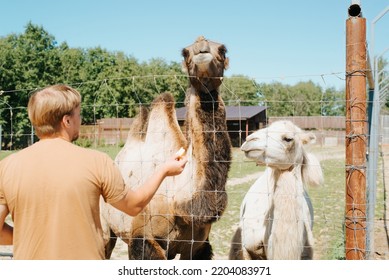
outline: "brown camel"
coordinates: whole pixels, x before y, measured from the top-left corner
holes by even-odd
[[[224,72],[228,65],[225,46],[208,40],[201,36],[191,45],[183,49],[183,70],[187,72],[190,84],[186,94],[186,132],[182,133],[177,121],[173,97],[168,92],[158,96],[153,102],[150,112],[146,110],[141,111],[130,132],[126,144],[117,156],[116,160],[126,182],[133,187],[139,186],[159,165],[182,146],[187,151],[188,163],[183,173],[178,176],[166,178],[153,199],[140,215],[134,217],[128,216],[102,202],[102,221],[107,242],[106,257],[110,257],[115,241],[115,236],[119,237],[129,245],[129,259],[170,259],[174,258],[187,259],[212,259],[213,253],[209,238],[211,225],[221,217],[227,205],[227,195],[225,189],[231,158],[231,144],[227,129],[224,103],[220,96],[219,90]]]

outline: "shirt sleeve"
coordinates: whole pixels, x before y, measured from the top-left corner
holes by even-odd
[[[101,176],[102,184],[101,183],[102,191],[102,195],[106,203],[114,203],[122,199],[126,195],[128,191],[128,187],[126,186],[122,176],[119,169],[113,160],[107,156],[103,161],[104,163],[102,167],[102,178]]]
[[[0,204],[4,205],[8,204],[6,202],[3,183],[4,180],[3,179],[4,176],[2,176],[3,170],[3,164],[0,163]]]

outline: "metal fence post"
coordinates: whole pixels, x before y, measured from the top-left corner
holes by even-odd
[[[376,181],[378,169],[379,141],[379,133],[380,129],[379,118],[381,109],[380,98],[381,94],[381,90],[378,72],[378,60],[380,56],[375,54],[375,25],[389,10],[389,6],[373,19],[371,26],[371,49],[373,57],[373,62],[374,82],[373,89],[374,87],[373,95],[371,99],[371,112],[369,122],[369,157],[368,162],[367,185],[368,189],[367,198],[368,204],[367,208],[368,226],[366,242],[367,242],[367,258],[372,259],[374,250],[374,224],[376,200]]]

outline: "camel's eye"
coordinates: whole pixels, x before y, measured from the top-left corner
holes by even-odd
[[[283,141],[288,142],[288,143],[293,141],[293,138],[285,136],[283,137]]]

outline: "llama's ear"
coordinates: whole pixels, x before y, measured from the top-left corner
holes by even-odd
[[[302,143],[305,145],[306,144],[314,144],[316,141],[316,137],[314,133],[310,132],[306,133],[304,133],[301,138],[302,139]]]

